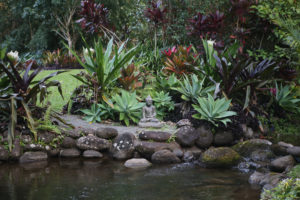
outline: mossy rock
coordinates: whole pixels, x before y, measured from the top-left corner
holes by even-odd
[[[291,170],[288,174],[289,177],[294,178],[300,178],[300,164],[297,165],[291,169]]]
[[[270,150],[270,148],[272,144],[270,141],[262,139],[253,139],[249,140],[246,141],[242,142],[241,142],[233,146],[232,149],[239,153],[241,155],[245,157],[247,157],[251,155],[251,153],[257,150]]]
[[[226,168],[231,167],[237,164],[241,158],[239,154],[235,151],[232,149],[228,147],[220,147],[218,148],[211,148],[204,152],[202,156],[202,161],[207,167],[211,167]]]

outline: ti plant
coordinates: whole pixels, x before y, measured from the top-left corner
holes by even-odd
[[[124,89],[128,91],[133,90],[134,90],[137,88],[142,86],[142,83],[138,81],[141,74],[138,72],[137,71],[136,66],[133,64],[131,64],[124,68],[121,70],[121,76],[122,77],[118,78],[118,81]]]
[[[273,90],[270,92],[272,93],[276,103],[285,110],[292,112],[300,112],[300,100],[297,96],[293,91],[289,85],[287,85],[283,87],[281,83],[280,87],[279,88],[277,82],[275,82],[275,87],[276,85],[275,91]]]
[[[138,102],[137,97],[135,92],[131,93],[122,90],[121,93],[121,97],[120,95],[116,95],[113,97],[114,103],[115,101],[114,107],[114,111],[115,109],[116,113],[119,113],[119,119],[120,121],[124,121],[125,125],[128,126],[130,125],[130,121],[133,121],[134,123],[138,123],[141,117],[141,110],[144,105],[144,103],[142,103]]]
[[[195,71],[196,59],[197,61],[198,56],[196,53],[192,53],[191,50],[192,46],[186,47],[182,46],[178,46],[176,50],[176,51],[171,50],[172,54],[169,53],[165,54],[166,58],[164,70],[167,73],[174,73],[178,76],[180,77],[186,74],[189,74]],[[170,51],[169,49],[168,52],[170,52]]]
[[[95,76],[97,81],[94,85],[95,85],[94,90],[95,102],[98,102],[98,96],[102,100],[108,103],[108,99],[105,95],[108,90],[115,82],[121,75],[120,70],[131,63],[137,51],[137,46],[127,51],[125,49],[125,42],[118,48],[113,45],[113,39],[110,40],[105,50],[99,38],[98,42],[94,41],[94,52],[92,52],[90,48],[85,41],[87,48],[88,53],[84,53],[85,62],[82,62],[81,58],[77,55],[75,51],[71,50],[72,54],[76,57],[78,62],[84,67],[91,76]],[[85,84],[87,83],[79,76],[73,76]],[[65,45],[67,48],[69,47]]]
[[[60,82],[52,80],[50,82],[49,79],[63,72],[63,71],[55,72],[45,77],[38,81],[34,81],[34,79],[43,68],[39,67],[31,73],[30,72],[32,67],[34,63],[33,61],[23,63],[16,59],[8,57],[9,63],[8,65],[4,60],[6,60],[5,55],[5,50],[2,50],[0,60],[0,69],[6,76],[0,82],[9,81],[8,86],[0,90],[0,100],[10,102],[10,108],[8,112],[10,113],[10,121],[8,129],[9,137],[8,136],[10,147],[11,148],[14,137],[15,128],[17,123],[17,115],[21,113],[26,116],[27,124],[28,127],[33,134],[36,142],[37,140],[37,132],[36,125],[33,118],[29,105],[35,105],[39,97],[41,103],[45,100],[48,94],[48,88],[53,86],[58,88],[59,92],[62,97],[62,92]]]
[[[163,120],[164,116],[165,118],[166,113],[171,111],[174,110],[175,106],[174,101],[173,103],[171,96],[170,98],[169,93],[165,93],[164,91],[159,91],[161,92],[155,92],[153,100],[157,111],[158,118],[162,120]]]
[[[230,111],[228,111],[230,106],[231,100],[226,100],[226,98],[218,99],[214,100],[214,99],[209,93],[207,98],[200,98],[202,97],[197,98],[197,104],[193,104],[194,109],[199,113],[196,114],[192,116],[197,119],[206,120],[212,123],[213,125],[218,127],[218,122],[220,122],[227,126],[227,123],[232,121],[228,118],[236,115],[236,112]]]

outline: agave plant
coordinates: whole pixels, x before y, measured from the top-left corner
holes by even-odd
[[[177,91],[183,95],[181,96],[183,100],[188,102],[192,102],[196,103],[198,98],[207,96],[208,93],[214,91],[215,87],[214,86],[210,87],[204,88],[203,83],[204,85],[205,77],[201,82],[195,74],[194,73],[191,77],[191,82],[189,76],[185,76],[182,82],[179,82],[180,86],[181,87],[173,88],[173,89]]]
[[[113,37],[109,42],[104,51],[104,49],[100,39],[94,43],[94,53],[91,52],[91,48],[86,43],[88,53],[84,53],[85,64],[81,59],[76,53],[75,51],[71,50],[72,54],[76,57],[78,62],[84,67],[91,76],[95,76],[97,81],[96,88],[94,88],[94,95],[96,99],[96,102],[98,102],[98,96],[102,100],[108,102],[105,94],[107,91],[115,82],[120,76],[120,70],[131,63],[137,51],[137,46],[127,51],[125,49],[125,42],[118,48],[113,46]],[[73,76],[85,84],[87,83],[79,76]],[[67,48],[69,46],[65,45]]]
[[[121,95],[115,95],[113,98],[114,102],[115,102],[114,106],[114,110],[118,113],[119,113],[119,119],[120,121],[124,121],[125,125],[128,126],[130,125],[130,121],[133,121],[134,123],[138,123],[141,117],[141,109],[144,105],[144,103],[142,103],[138,102],[137,97],[135,92],[131,93],[122,90]]]
[[[273,94],[275,100],[277,104],[285,110],[292,112],[300,112],[300,100],[290,87],[291,86],[287,85],[283,87],[281,83],[280,87],[279,88],[277,82],[275,82],[275,87],[276,85],[275,92],[273,89],[273,93],[275,93],[275,97]]]
[[[226,98],[218,99],[214,100],[214,99],[209,93],[207,98],[205,98],[201,97],[197,98],[197,104],[193,104],[194,109],[199,113],[196,114],[192,116],[197,119],[206,120],[212,123],[213,125],[218,127],[218,122],[220,122],[227,126],[227,123],[232,121],[228,118],[236,115],[236,112],[230,111],[228,111],[230,106],[231,100],[226,100]]]
[[[173,103],[171,96],[170,98],[169,93],[165,93],[164,91],[159,91],[161,92],[156,92],[155,91],[153,100],[157,111],[157,115],[159,119],[163,120],[163,119],[167,112],[174,110],[175,106],[174,101]]]
[[[100,105],[96,104],[93,104],[90,109],[84,109],[80,110],[84,115],[85,113],[85,117],[83,119],[88,122],[92,123],[101,122],[102,109],[101,109]]]

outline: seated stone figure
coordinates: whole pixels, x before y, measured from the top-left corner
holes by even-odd
[[[146,104],[143,108],[143,117],[140,121],[138,125],[140,126],[138,127],[150,128],[150,127],[154,128],[158,128],[162,127],[162,125],[158,119],[156,117],[156,110],[154,105],[153,107],[153,104],[151,96],[149,95],[146,99]]]

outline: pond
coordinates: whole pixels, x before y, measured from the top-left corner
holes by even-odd
[[[206,200],[258,200],[260,193],[259,189],[252,188],[248,183],[249,174],[244,174],[238,171],[232,170],[214,170],[206,169],[194,164],[185,164],[158,166],[154,166],[150,168],[141,170],[136,170],[128,169],[123,166],[123,162],[117,162],[106,160],[91,160],[71,159],[63,160],[55,159],[47,162],[33,163],[24,165],[14,164],[4,164],[0,165],[0,199],[11,200],[19,200],[23,199],[38,200],[74,200],[85,199],[118,200]]]

